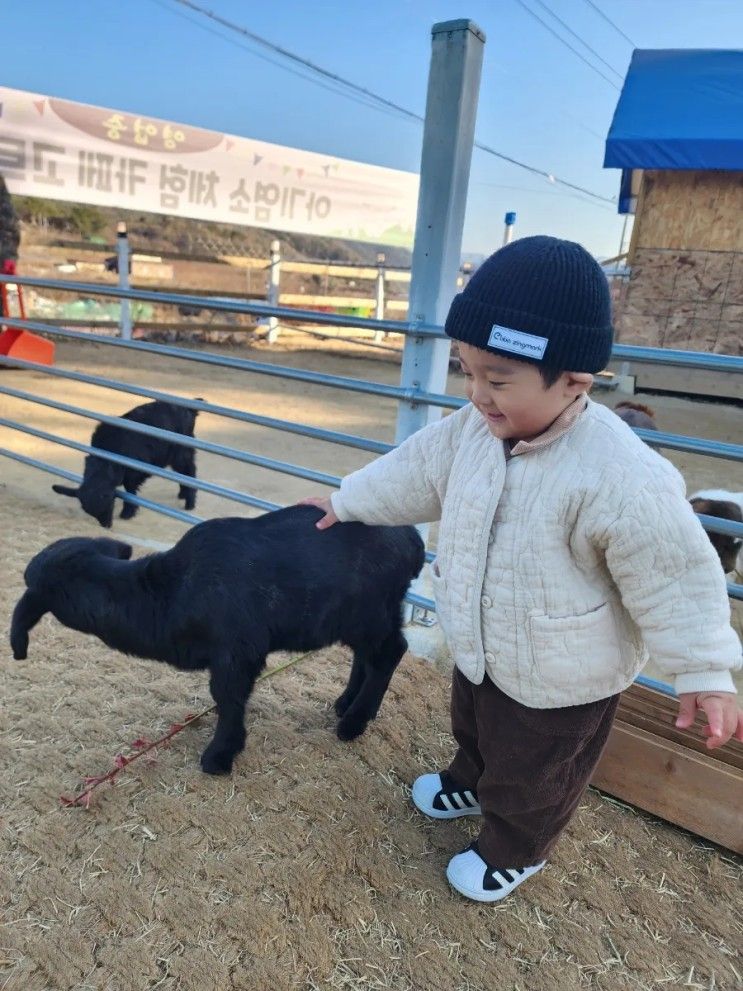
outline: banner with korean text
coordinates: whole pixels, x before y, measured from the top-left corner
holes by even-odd
[[[418,175],[164,121],[138,114],[106,109],[0,86],[0,170],[11,193],[245,225],[410,247],[413,239],[418,187]]]

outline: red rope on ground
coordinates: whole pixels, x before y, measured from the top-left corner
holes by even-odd
[[[92,792],[107,781],[114,783],[114,778],[132,763],[162,745],[167,746],[172,737],[216,709],[216,703],[196,714],[188,713],[182,722],[173,723],[164,735],[153,741],[145,737],[137,739],[130,744],[136,752],[128,756],[117,754],[114,761],[115,767],[106,774],[98,776],[88,776],[84,778],[86,788],[74,797],[60,795],[60,802],[65,807],[78,807],[89,808]],[[264,672],[255,680],[260,681],[270,677],[310,656],[315,651],[311,651],[292,659],[277,667]]]

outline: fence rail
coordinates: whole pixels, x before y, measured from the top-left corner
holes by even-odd
[[[201,412],[210,413],[254,425],[298,434],[310,438],[381,454],[393,449],[393,445],[367,438],[252,413],[211,403],[205,400],[186,398],[141,386],[93,375],[38,364],[20,359],[0,355],[0,365],[30,370],[51,376],[127,393],[154,401],[161,401]],[[0,382],[0,391],[4,391]]]
[[[283,366],[171,346],[104,336],[69,330],[34,321],[13,319],[13,326],[74,340],[80,340],[147,352],[287,379],[291,379],[320,386],[325,386],[423,405],[431,405],[454,410],[466,406],[467,400],[442,394],[429,393],[415,388],[407,388],[290,368]],[[638,430],[638,435],[651,446],[743,462],[743,446],[656,431]],[[14,363],[13,357],[0,356],[0,365]],[[49,370],[48,374],[54,374],[56,370]]]
[[[355,378],[330,375],[207,352],[197,351],[173,346],[74,331],[40,322],[13,318],[11,326],[66,339],[103,344],[109,346],[143,351],[210,365],[219,366],[356,392],[375,395],[390,399],[437,406],[444,408],[457,409],[466,404],[464,400],[443,394],[435,394],[416,389],[369,382]]]
[[[143,461],[109,451],[97,448],[15,421],[0,417],[0,425],[19,432],[72,449],[86,455],[94,455],[104,460],[172,481],[178,484],[214,494],[251,507],[269,511],[279,508],[278,504],[254,497],[230,488],[179,473],[170,469],[159,467]]]
[[[0,393],[22,400],[122,428],[136,433],[154,437],[167,442],[222,456],[256,467],[264,468],[301,478],[326,486],[339,487],[341,479],[337,476],[333,475],[219,444],[120,417],[108,415],[23,391],[0,385]],[[0,423],[7,426],[7,422],[0,419]]]
[[[211,296],[199,296],[130,288],[126,290],[112,285],[5,275],[0,274],[0,283],[15,284],[73,292],[79,295],[101,295],[167,305],[198,306],[205,309],[259,316],[266,319],[273,317],[291,322],[314,323],[345,327],[355,327],[372,331],[435,339],[446,339],[443,327],[422,322],[381,320],[267,305],[247,300],[237,301],[215,298]],[[686,368],[725,372],[743,372],[743,356],[739,356],[615,344],[612,351],[612,359],[669,365]],[[13,325],[21,326],[21,322],[13,318]],[[46,325],[50,333],[56,328]],[[28,329],[34,329],[30,321]]]
[[[141,496],[128,493],[118,488],[115,493],[122,500],[190,525],[203,522],[203,518],[191,513],[173,508],[147,499]],[[0,447],[0,455],[9,459],[74,483],[79,484],[82,480],[82,476],[62,468],[19,453],[6,448]]]
[[[190,307],[257,316],[267,319],[273,317],[290,322],[305,322],[363,329],[385,333],[411,334],[441,338],[445,337],[443,327],[412,321],[384,320],[348,315],[325,313],[316,310],[274,306],[249,300],[231,300],[218,298],[218,292],[211,296],[198,296],[136,288],[125,289],[114,285],[29,277],[0,275],[0,282],[32,287],[72,292],[82,296],[95,295],[167,305]]]

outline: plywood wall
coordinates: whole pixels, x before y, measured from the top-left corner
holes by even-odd
[[[703,171],[644,171],[633,237],[633,250],[640,248],[722,251],[743,251],[743,172]]]
[[[631,276],[616,319],[617,337],[622,342],[738,355],[743,353],[743,172],[644,172],[629,257]]]

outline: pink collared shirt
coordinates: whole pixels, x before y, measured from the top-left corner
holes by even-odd
[[[569,431],[584,411],[587,405],[587,397],[584,392],[573,401],[550,425],[542,434],[530,441],[518,440],[511,449],[509,442],[504,443],[507,458],[535,451],[545,447],[559,438]]]

